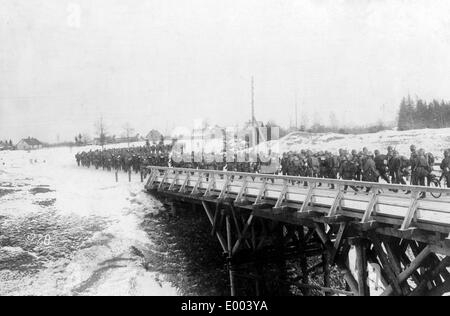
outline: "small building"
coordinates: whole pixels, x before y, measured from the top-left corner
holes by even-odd
[[[100,137],[94,138],[94,145],[100,146],[108,144],[112,144],[116,143],[116,137],[115,135],[111,136],[106,136],[106,135],[101,138]]]
[[[118,143],[130,143],[137,142],[141,141],[141,137],[140,134],[136,134],[135,136],[131,136],[131,135],[128,137],[124,136],[119,138],[115,138],[115,142]]]
[[[19,150],[33,150],[40,149],[44,146],[43,145],[40,141],[35,138],[27,137],[29,138],[23,139],[17,144],[16,148]]]

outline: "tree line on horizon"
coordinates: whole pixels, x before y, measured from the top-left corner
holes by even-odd
[[[450,101],[445,101],[443,100],[439,101],[435,99],[429,102],[419,98],[413,99],[409,96],[403,98],[400,104],[398,119],[398,130],[404,131],[413,129],[436,128],[443,128],[450,127]]]

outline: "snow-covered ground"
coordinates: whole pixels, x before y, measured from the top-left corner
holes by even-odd
[[[129,183],[126,174],[121,174],[117,184],[113,173],[77,168],[74,159],[75,149],[65,148],[53,148],[29,152],[20,151],[0,152],[0,295],[177,295],[177,290],[161,280],[163,276],[146,271],[143,264],[143,256],[150,254],[153,248],[152,242],[140,226],[144,216],[157,210],[161,204],[142,191],[143,187],[139,175],[133,175],[133,181]]]
[[[179,292],[163,280],[165,276],[145,270],[143,262],[156,248],[141,226],[144,216],[161,209],[161,204],[143,191],[139,175],[134,175],[130,184],[125,174],[121,174],[117,184],[113,173],[77,167],[74,158],[76,151],[92,149],[87,148],[54,148],[28,152],[22,151],[0,152],[0,295],[175,295]],[[439,130],[389,131],[363,135],[320,134],[292,133],[277,141],[273,141],[262,145],[279,153],[304,149],[336,151],[340,148],[361,150],[365,146],[371,151],[378,149],[385,151],[387,146],[392,145],[403,155],[409,155],[409,145],[414,144],[441,157],[444,148],[450,148],[450,129]],[[125,146],[118,144],[113,147]]]
[[[411,144],[416,145],[417,149],[422,148],[427,152],[431,152],[437,157],[442,157],[444,149],[450,148],[450,128],[445,129],[428,129],[405,131],[384,131],[376,133],[355,135],[347,135],[331,133],[317,134],[313,134],[301,132],[294,132],[276,141],[273,141],[262,144],[261,148],[267,147],[278,153],[293,151],[299,151],[303,149],[310,149],[314,151],[322,151],[327,150],[336,153],[340,148],[361,151],[363,147],[367,147],[371,151],[378,149],[383,153],[386,152],[386,148],[390,145],[397,149],[401,155],[409,156],[410,153],[409,148]]]

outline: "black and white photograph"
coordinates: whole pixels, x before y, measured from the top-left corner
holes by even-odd
[[[445,296],[450,295],[450,1],[437,0],[0,0],[0,296],[123,296],[168,297],[171,309],[181,312],[276,311],[274,298],[332,296]]]

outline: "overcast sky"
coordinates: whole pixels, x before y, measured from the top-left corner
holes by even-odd
[[[285,126],[294,120],[294,106],[296,98],[299,105],[299,123],[305,114],[309,123],[320,119],[327,124],[332,110],[341,124],[371,124],[383,118],[393,119],[402,97],[409,93],[427,99],[450,99],[450,1],[378,1],[224,0],[32,0],[0,0],[0,139],[36,136],[44,141],[69,140],[78,132],[93,133],[95,121],[102,115],[110,130],[118,134],[125,123],[130,122],[138,132],[145,133],[153,128],[164,130],[181,125],[191,126],[196,118],[206,118],[221,125],[234,125],[250,118],[250,80],[254,75],[256,115],[262,122],[271,119]]]

